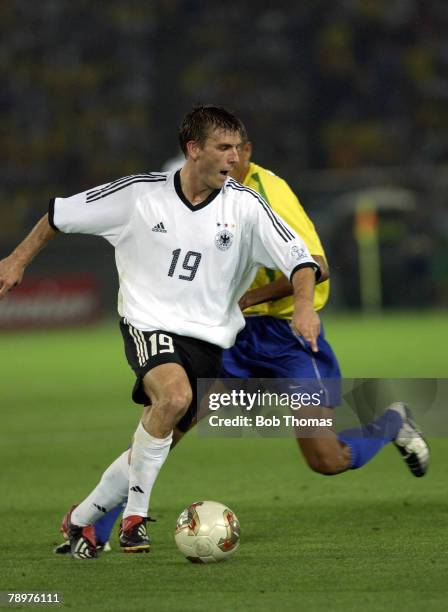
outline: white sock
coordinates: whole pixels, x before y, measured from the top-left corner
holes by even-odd
[[[72,513],[71,520],[75,525],[84,526],[93,524],[99,518],[107,512],[126,499],[128,493],[129,479],[128,450],[126,450],[107,468],[98,484],[85,500],[78,505]]]
[[[128,500],[127,505],[123,513],[124,518],[131,515],[135,515],[147,517],[150,495],[158,474],[169,453],[172,440],[172,432],[165,438],[157,438],[152,436],[146,431],[140,422],[135,434],[132,449],[129,473],[129,483]]]

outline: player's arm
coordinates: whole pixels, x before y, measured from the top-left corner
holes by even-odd
[[[311,267],[302,267],[293,272],[291,279],[294,292],[294,310],[292,320],[292,324],[293,330],[309,342],[313,352],[318,352],[317,341],[320,331],[320,320],[318,315],[314,310],[313,304],[316,279],[315,270]]]
[[[51,227],[47,214],[41,218],[28,235],[16,248],[9,256],[0,261],[0,299],[4,297],[10,289],[19,284],[23,277],[24,271],[41,249],[56,235],[57,231]]]
[[[292,295],[293,288],[289,280],[283,275],[276,280],[254,289],[248,290],[242,297],[239,302],[239,307],[243,310],[252,306],[269,301],[274,301]],[[329,278],[329,269],[325,258],[319,255],[312,254],[313,259],[319,264],[321,271],[321,275],[317,283],[321,283]]]
[[[267,184],[263,186],[268,192],[269,196],[269,200],[273,208],[288,225],[303,239],[307,246],[315,261],[319,263],[321,270],[321,277],[317,282],[319,283],[329,279],[329,271],[323,247],[321,241],[314,225],[298,198],[287,183],[281,178],[274,176],[267,176]]]
[[[53,198],[50,202],[49,212],[39,221],[30,233],[9,256],[0,262],[0,300],[13,287],[21,282],[25,269],[37,254],[56,234],[58,230],[65,233],[77,233],[102,236],[115,247],[132,215],[136,199],[135,190],[139,188],[140,184],[148,179],[140,180],[139,176],[129,176],[74,195],[66,198]]]
[[[312,257],[305,243],[299,235],[295,235],[292,229],[260,198],[255,206],[256,220],[253,236],[253,256],[256,263],[269,267],[275,267],[281,270],[284,275],[288,275],[293,288],[294,308],[291,327],[308,341],[313,351],[318,352],[317,339],[320,332],[320,320],[314,309],[313,303],[316,278],[319,279],[321,272],[319,265]]]

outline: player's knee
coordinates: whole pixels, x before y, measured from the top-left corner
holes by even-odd
[[[192,401],[192,392],[191,388],[184,387],[184,388],[173,391],[165,396],[161,402],[161,408],[163,411],[173,424],[177,423],[187,411]]]
[[[340,467],[336,463],[332,457],[327,454],[323,453],[316,452],[311,455],[306,457],[307,462],[309,467],[315,472],[319,473],[323,475],[334,475],[340,472]]]

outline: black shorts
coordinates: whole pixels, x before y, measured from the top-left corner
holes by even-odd
[[[138,330],[121,318],[120,327],[124,341],[126,357],[137,378],[132,393],[132,398],[135,403],[146,405],[151,403],[143,388],[143,378],[148,371],[159,365],[167,363],[177,363],[185,369],[193,392],[193,400],[187,412],[177,425],[181,431],[187,431],[196,414],[197,396],[197,379],[202,378],[214,379],[218,377],[221,367],[223,349],[210,343],[194,338],[183,336],[160,330],[145,332]]]

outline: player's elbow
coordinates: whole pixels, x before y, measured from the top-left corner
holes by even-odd
[[[324,257],[316,255],[312,255],[313,258],[318,264],[320,268],[320,273],[321,273],[319,278],[318,283],[321,283],[329,279],[330,277],[329,267],[327,262]]]
[[[329,279],[330,278],[329,269],[327,265],[325,270],[321,266],[321,275],[319,279],[319,283],[321,283]]]

